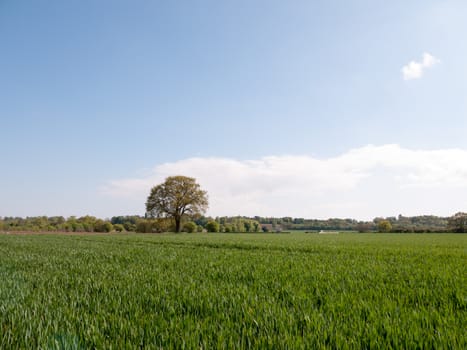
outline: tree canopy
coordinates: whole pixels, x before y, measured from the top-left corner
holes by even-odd
[[[175,222],[175,231],[180,233],[181,227],[181,221],[184,216],[194,216],[201,215],[208,209],[208,199],[207,192],[203,190],[194,178],[183,176],[172,176],[166,178],[165,182],[152,188],[146,202],[146,212],[149,217],[166,217],[173,218]]]
[[[392,228],[390,221],[386,220],[381,220],[378,224],[378,228],[379,232],[390,232]]]
[[[453,216],[449,218],[448,223],[448,229],[454,232],[463,233],[467,232],[467,213],[462,212],[458,212]]]
[[[201,232],[207,229],[207,223],[213,220],[219,223],[219,232],[261,232],[263,227],[274,230],[279,227],[283,230],[317,231],[322,230],[372,232],[379,230],[379,223],[384,220],[389,221],[392,227],[391,232],[403,233],[418,232],[467,232],[467,213],[458,213],[451,217],[440,217],[431,215],[415,216],[411,217],[399,215],[385,218],[378,217],[371,221],[359,221],[352,219],[344,219],[332,218],[324,220],[286,217],[264,217],[230,216],[215,217],[195,216],[191,219],[197,226],[196,231]],[[20,231],[37,232],[101,232],[116,231],[156,233],[171,231],[175,231],[175,221],[170,217],[166,216],[154,219],[147,216],[134,215],[120,216],[115,216],[110,219],[101,219],[89,215],[80,217],[73,216],[66,218],[61,216],[17,217],[0,217],[0,232]],[[186,221],[182,220],[181,228]]]

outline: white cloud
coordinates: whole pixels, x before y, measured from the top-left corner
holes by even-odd
[[[239,160],[223,158],[193,158],[157,165],[149,176],[109,181],[101,190],[106,195],[136,202],[142,207],[151,187],[161,182],[168,176],[180,174],[195,177],[210,194],[210,215],[254,215],[312,217],[341,217],[370,218],[380,215],[396,215],[400,213],[409,215],[426,214],[449,215],[457,211],[467,209],[461,207],[464,203],[458,190],[467,191],[467,150],[452,149],[438,150],[409,150],[396,145],[370,146],[354,149],[335,157],[320,159],[309,156],[274,156],[251,160]]]
[[[421,62],[413,61],[410,62],[401,69],[403,76],[404,80],[408,80],[417,79],[421,78],[423,76],[424,70],[432,67],[441,62],[440,60],[428,53],[423,53],[423,57]]]

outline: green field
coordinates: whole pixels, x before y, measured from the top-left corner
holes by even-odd
[[[467,235],[443,234],[351,234],[325,235],[293,233],[286,234],[70,235],[0,235],[0,349],[63,348],[67,349],[90,348],[268,348],[272,349],[329,348],[467,348]]]

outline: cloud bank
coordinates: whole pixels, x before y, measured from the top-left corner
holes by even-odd
[[[336,157],[321,159],[306,155],[294,156],[273,156],[252,160],[240,160],[225,158],[193,158],[157,165],[147,176],[124,179],[111,180],[101,188],[101,193],[116,199],[138,202],[143,211],[145,200],[151,187],[163,181],[169,175],[183,175],[195,177],[204,189],[208,190],[210,201],[209,215],[238,215],[287,216],[315,218],[348,217],[367,219],[382,215],[416,215],[423,214],[450,215],[457,211],[466,209],[467,203],[463,198],[467,187],[467,150],[454,149],[436,150],[409,150],[396,145],[370,146],[350,150]]]
[[[428,53],[424,53],[421,62],[413,61],[410,62],[401,69],[403,76],[404,80],[418,79],[422,77],[425,70],[434,66],[440,63],[440,60]]]

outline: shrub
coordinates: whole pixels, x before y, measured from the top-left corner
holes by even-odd
[[[381,220],[378,224],[378,228],[379,232],[390,232],[392,230],[392,226],[390,222],[387,220]]]
[[[218,223],[215,221],[210,221],[206,224],[206,228],[208,232],[219,232],[219,227],[220,229],[219,223]]]
[[[192,233],[196,231],[197,227],[197,226],[194,222],[190,221],[190,222],[185,223],[183,227],[183,231],[185,232]]]
[[[114,224],[113,226],[115,230],[115,231],[120,232],[126,231],[125,230],[125,229],[123,225],[121,224]]]

